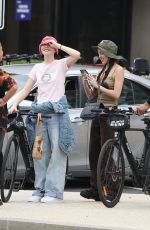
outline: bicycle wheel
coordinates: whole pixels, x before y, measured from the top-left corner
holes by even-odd
[[[14,184],[15,177],[17,168],[18,154],[18,152],[19,146],[15,136],[11,136],[8,141],[4,155],[2,167],[1,174],[1,198],[3,202],[8,202],[11,196]]]
[[[65,179],[65,183],[64,188],[66,186],[68,178],[68,157],[67,157],[66,170]]]
[[[111,208],[115,206],[119,201],[123,190],[125,173],[125,167],[123,154],[121,150],[119,147],[118,142],[114,139],[110,139],[105,142],[101,150],[99,157],[97,168],[97,180],[99,197],[100,199],[106,207]]]

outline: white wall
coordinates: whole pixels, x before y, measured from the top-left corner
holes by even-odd
[[[131,67],[134,59],[134,58],[139,57],[148,59],[150,64],[150,0],[133,0],[133,9],[132,24],[131,43],[131,56],[130,54],[131,60]]]

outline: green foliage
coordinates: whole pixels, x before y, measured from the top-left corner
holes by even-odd
[[[11,61],[10,65],[11,64],[28,64],[28,62],[25,60],[14,60],[16,61]],[[31,61],[30,63],[39,63],[43,61],[41,60],[34,60],[36,59],[32,60]],[[5,59],[3,62],[3,65],[9,64],[10,63],[6,63]]]

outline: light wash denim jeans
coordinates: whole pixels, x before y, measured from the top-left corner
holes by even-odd
[[[55,114],[50,114],[51,118],[42,118],[42,125],[43,147],[43,155],[41,160],[34,160],[35,176],[35,187],[36,191],[31,195],[47,196],[54,197],[61,199],[63,199],[63,194],[64,190],[65,180],[66,167],[67,157],[64,152],[62,152],[58,145],[59,137],[59,116],[61,115]]]

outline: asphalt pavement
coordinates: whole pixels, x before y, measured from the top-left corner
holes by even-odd
[[[80,194],[79,189],[72,189],[66,188],[64,195],[64,201],[60,202],[46,203],[31,203],[27,202],[28,198],[32,194],[32,190],[22,190],[18,192],[14,192],[9,202],[3,204],[0,208],[0,230],[26,230],[24,229],[33,230],[75,230],[94,230],[98,229],[105,230],[146,230],[150,229],[150,197],[142,193],[140,189],[131,188],[127,187],[129,188],[125,188],[119,203],[113,208],[107,208],[100,202],[96,202],[92,200],[88,200],[81,197]]]

